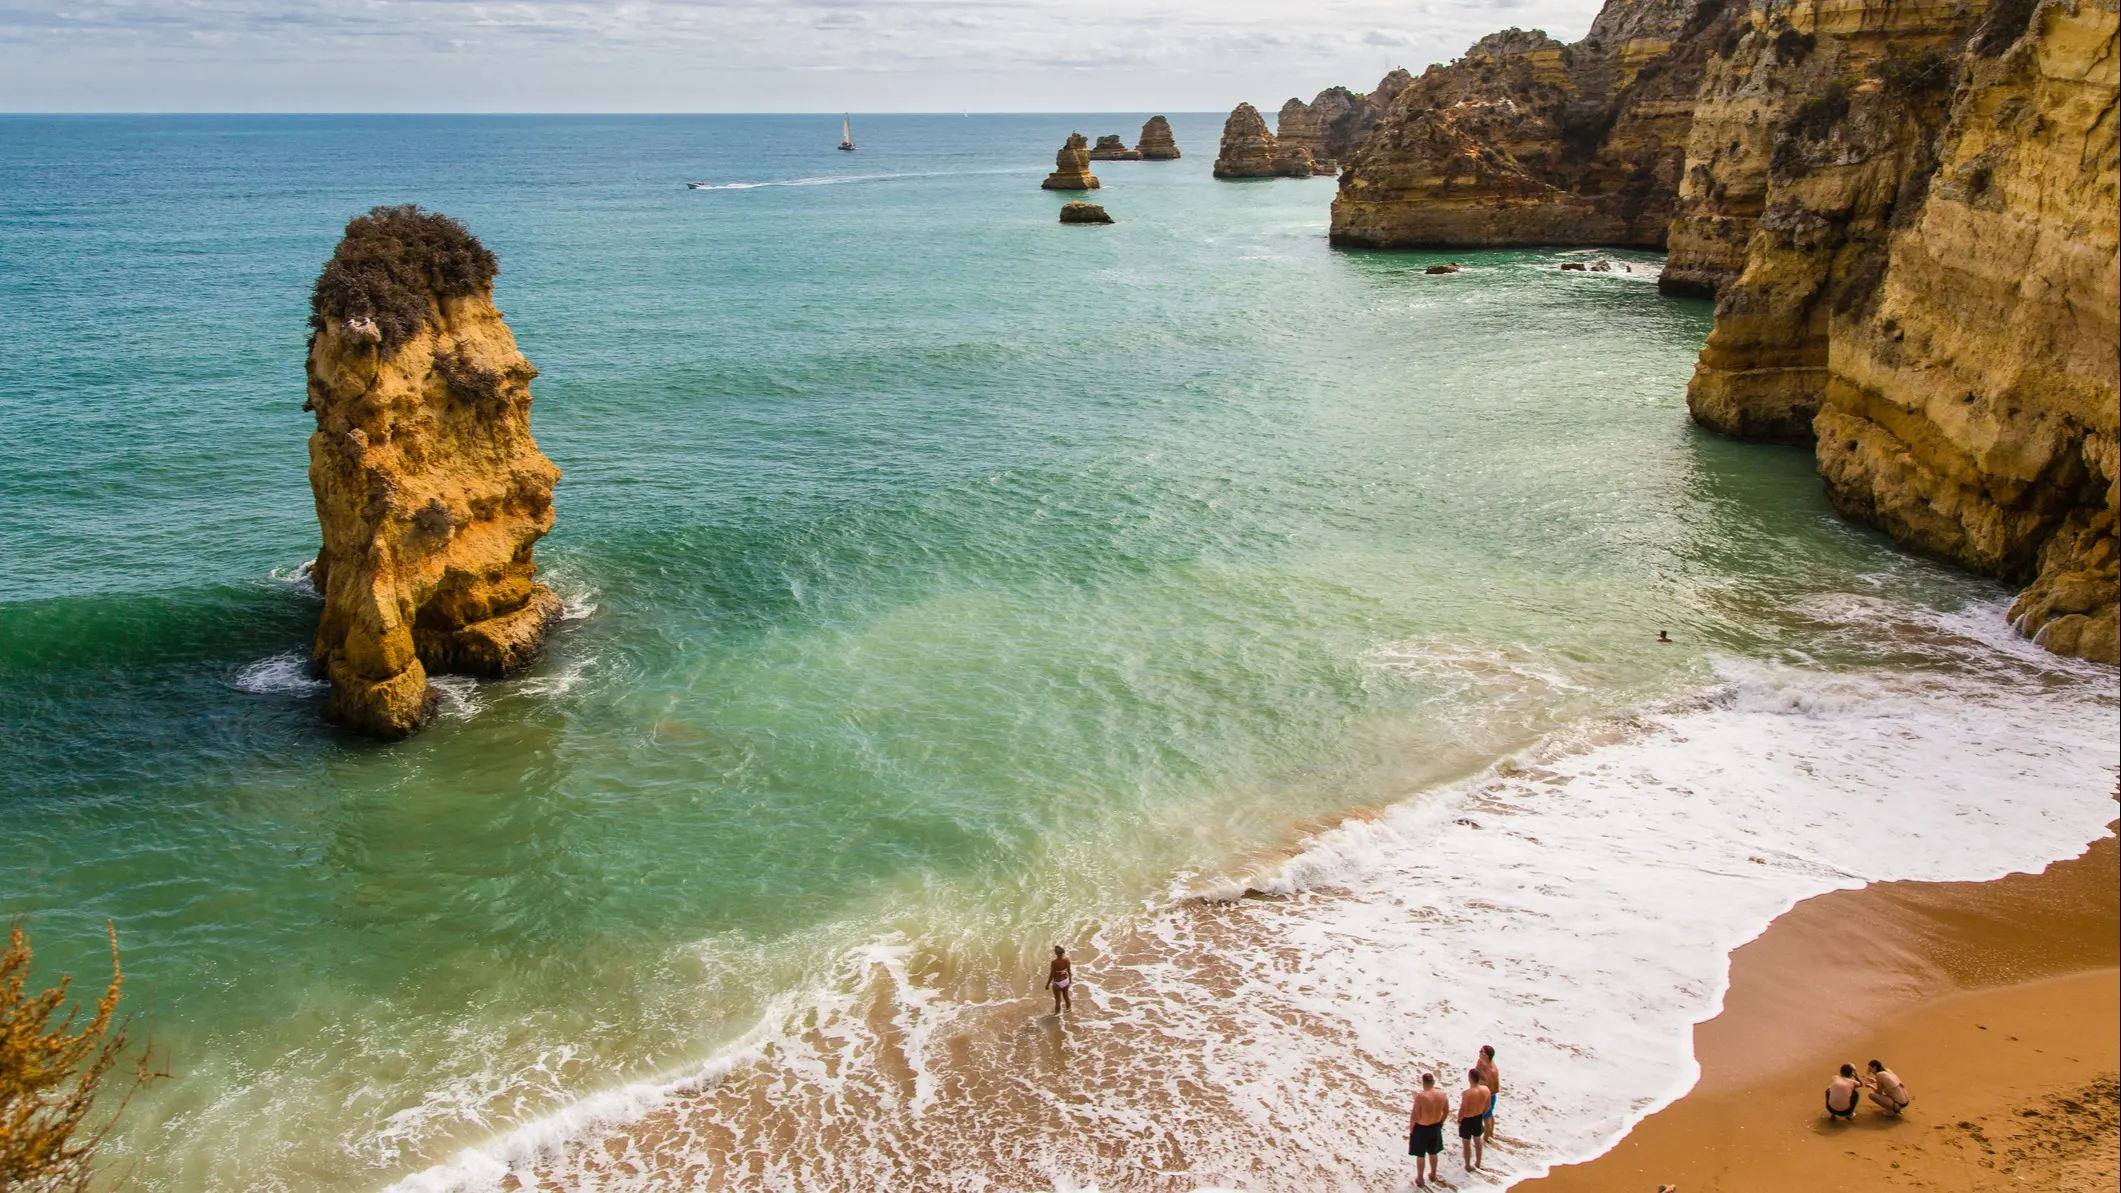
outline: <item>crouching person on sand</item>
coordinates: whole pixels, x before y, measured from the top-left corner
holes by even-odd
[[[1867,1098],[1889,1116],[1897,1116],[1911,1103],[1911,1097],[1901,1079],[1876,1058],[1868,1062],[1869,1077],[1862,1082],[1871,1088]]]
[[[1826,1090],[1825,1105],[1831,1119],[1853,1120],[1862,1088],[1852,1065],[1844,1063]]]

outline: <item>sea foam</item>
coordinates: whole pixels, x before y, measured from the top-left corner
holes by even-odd
[[[507,1178],[565,1189],[659,1189],[674,1173],[754,1175],[771,1188],[1084,1189],[1399,1189],[1406,1181],[1405,1104],[1422,1070],[1453,1086],[1481,1043],[1496,1045],[1506,1080],[1490,1167],[1504,1184],[1604,1151],[1637,1119],[1684,1093],[1697,1077],[1689,1029],[1720,1009],[1731,952],[1804,897],[1879,880],[1984,880],[2077,854],[2113,817],[2116,702],[2111,671],[2054,659],[1996,633],[1983,612],[1938,617],[1848,597],[1812,611],[1826,627],[1891,638],[1912,665],[1850,673],[1802,663],[1723,660],[1707,689],[1636,716],[1588,721],[1467,781],[1318,832],[1279,864],[1190,884],[1082,949],[1077,1017],[1063,1028],[1032,989],[979,998],[926,983],[901,940],[851,953],[832,990],[782,1005],[740,1047],[693,1071],[587,1098],[402,1181],[398,1190],[496,1189]],[[1576,682],[1544,662],[1463,651],[1480,674],[1543,685]],[[1397,666],[1412,653],[1396,647],[1375,660]]]

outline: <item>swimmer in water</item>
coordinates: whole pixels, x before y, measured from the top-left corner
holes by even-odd
[[[1671,644],[1674,640],[1669,637],[1667,631],[1659,630],[1656,641],[1660,643]]]
[[[1054,1013],[1059,1014],[1065,1009],[1072,1010],[1070,991],[1072,983],[1072,966],[1064,947],[1056,945],[1053,949],[1054,956],[1050,966],[1046,987],[1052,991],[1054,999]]]

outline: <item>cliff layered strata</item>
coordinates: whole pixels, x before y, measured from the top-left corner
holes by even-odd
[[[1136,149],[1142,159],[1155,161],[1178,160],[1181,154],[1175,143],[1169,122],[1163,115],[1156,115],[1144,123]]]
[[[2121,469],[2121,181],[2117,13],[2114,2],[2046,0],[2029,14],[1995,5],[1972,40],[1918,214],[1899,222],[1876,287],[1831,320],[1826,386],[1815,424],[1821,475],[1837,508],[1923,550],[2029,585],[2009,613],[2017,629],[2054,651],[2110,663],[2121,662],[2121,561],[2115,534]]]
[[[1088,142],[1081,133],[1071,133],[1057,154],[1055,171],[1044,179],[1041,188],[1049,190],[1076,191],[1100,188],[1100,182],[1089,170],[1090,155]]]
[[[1960,66],[1950,47],[1970,34],[1981,11],[1935,5],[1867,6],[1859,0],[1818,3],[1775,0],[1756,6],[1725,57],[1712,64],[1697,107],[1696,128],[1662,287],[1669,292],[1719,295],[1717,320],[1689,386],[1689,407],[1703,424],[1740,438],[1807,445],[1826,388],[1830,323],[1865,300],[1882,273],[1891,225],[1918,210]]]
[[[1512,29],[1483,38],[1452,64],[1433,66],[1403,89],[1364,146],[1345,164],[1330,226],[1333,243],[1370,248],[1570,244],[1663,247],[1685,158],[1695,91],[1731,19],[1717,3],[1692,0],[1612,0],[1581,42],[1566,46],[1541,32]]]
[[[533,660],[560,602],[535,577],[533,545],[553,527],[552,490],[560,474],[531,438],[529,381],[535,374],[490,298],[496,260],[462,226],[444,217],[407,208],[378,208],[352,221],[314,288],[307,403],[317,422],[309,443],[310,475],[322,538],[312,577],[325,602],[314,643],[314,664],[331,686],[325,714],[338,723],[383,738],[403,737],[421,726],[434,702],[426,677],[443,671],[498,677]]]
[[[1222,135],[1217,158],[1212,168],[1213,176],[1219,179],[1276,177],[1277,140],[1255,108],[1250,103],[1240,103],[1227,119]]]

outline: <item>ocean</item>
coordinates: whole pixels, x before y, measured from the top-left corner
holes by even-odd
[[[1136,134],[1144,115],[855,116],[859,153],[837,154],[838,117],[0,117],[0,916],[27,919],[42,976],[102,973],[105,919],[119,931],[131,1006],[174,1074],[132,1103],[111,1147],[144,1190],[1398,1188],[1412,1076],[1497,1045],[1507,1082],[1494,1161],[1504,1180],[1592,1154],[1693,1081],[1689,1026],[1717,1008],[1728,951],[1806,895],[1885,878],[1979,879],[2073,855],[2114,815],[2114,672],[2045,655],[2009,633],[2005,587],[1908,554],[1829,509],[1806,451],[1723,442],[1690,425],[1683,393],[1711,308],[1657,295],[1649,252],[1337,252],[1325,240],[1331,180],[1212,181],[1219,115],[1173,115],[1182,161],[1095,163],[1112,227],[1061,227],[1040,181],[1067,132]],[[533,431],[565,473],[540,567],[569,610],[536,669],[500,683],[444,678],[439,720],[412,741],[379,746],[324,726],[305,658],[318,604],[300,576],[317,543],[301,410],[307,290],[349,216],[408,201],[460,217],[501,259],[496,296],[538,377]],[[1040,986],[1052,944],[1072,946],[1082,980],[1072,1020],[1054,1021]]]

